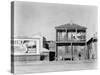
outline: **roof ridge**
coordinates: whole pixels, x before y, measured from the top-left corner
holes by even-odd
[[[88,29],[86,27],[78,25],[79,24],[71,23],[73,24],[68,23],[66,24],[65,24],[58,26],[54,27],[57,28],[74,28],[83,29],[81,28],[86,29]]]

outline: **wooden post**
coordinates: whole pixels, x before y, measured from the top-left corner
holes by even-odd
[[[71,46],[72,56],[72,62],[73,60],[73,46],[71,42]]]
[[[56,29],[56,41],[58,41],[58,33]]]
[[[55,56],[56,62],[57,60],[57,47],[58,35],[57,28],[56,30],[56,41],[55,45],[56,47]]]
[[[58,48],[56,43],[56,61],[58,61]]]
[[[58,31],[56,29],[56,46],[55,57],[57,62],[58,58],[58,50],[57,45],[57,41],[59,41],[58,36],[59,38],[58,34]]]
[[[68,40],[68,36],[67,29],[66,30],[66,42]]]
[[[77,41],[77,28],[76,30],[75,41]]]
[[[88,53],[87,48],[87,43],[85,41],[85,58],[86,60],[88,58],[87,51]]]
[[[60,32],[60,41],[62,41],[62,32]]]

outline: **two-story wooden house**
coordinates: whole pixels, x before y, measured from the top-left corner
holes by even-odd
[[[58,26],[55,27],[56,31],[56,59],[59,60],[82,60],[86,58],[86,30],[87,28],[73,23],[70,23],[66,24]]]

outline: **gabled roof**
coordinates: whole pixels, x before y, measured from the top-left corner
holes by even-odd
[[[61,29],[59,28],[63,29],[61,28],[73,29],[88,29],[85,27],[81,26],[77,24],[71,23],[73,24],[69,23],[68,24],[64,24],[59,26],[56,26],[55,29]]]

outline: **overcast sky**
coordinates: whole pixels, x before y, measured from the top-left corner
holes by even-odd
[[[89,39],[96,31],[97,33],[97,7],[95,6],[90,6],[76,5],[60,4],[43,3],[26,2],[17,2],[15,3],[14,16],[14,35],[21,36],[28,36],[36,34],[41,34],[47,38],[47,40],[55,40],[56,38],[55,26],[59,26],[60,25],[69,23],[71,21],[76,24],[77,24],[87,27],[87,39]]]

